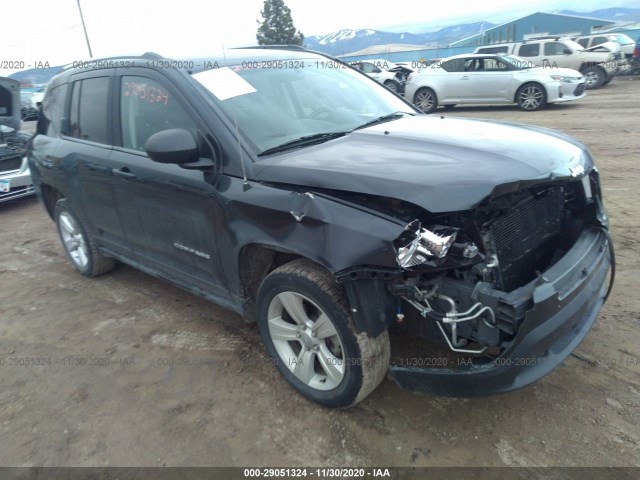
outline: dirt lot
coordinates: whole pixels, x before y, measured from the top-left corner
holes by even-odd
[[[331,411],[310,403],[295,393],[265,359],[256,327],[245,325],[238,316],[159,280],[122,265],[103,277],[89,280],[76,273],[66,259],[53,224],[34,198],[0,206],[0,443],[0,465],[95,466],[273,465],[375,466],[640,466],[640,274],[640,224],[640,81],[620,78],[580,101],[529,114],[510,107],[452,109],[445,114],[517,121],[555,128],[576,136],[590,147],[600,169],[618,257],[618,274],[615,289],[592,332],[564,364],[539,382],[519,391],[481,399],[436,398],[407,393],[387,380],[365,401],[349,411]],[[51,361],[39,366],[19,364],[36,357]]]

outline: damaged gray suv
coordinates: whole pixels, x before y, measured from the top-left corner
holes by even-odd
[[[612,286],[613,249],[597,171],[587,149],[571,137],[538,127],[426,115],[363,74],[330,57],[295,48],[230,49],[218,57],[178,62],[151,55],[77,63],[50,81],[28,156],[38,195],[55,224],[72,265],[86,277],[108,272],[118,260],[170,281],[257,322],[267,353],[286,380],[305,397],[329,407],[348,407],[364,399],[388,375],[404,389],[450,396],[476,396],[517,389],[540,378],[561,363],[589,332]],[[399,357],[411,345],[411,356]]]

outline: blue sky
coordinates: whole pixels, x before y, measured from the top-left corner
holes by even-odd
[[[255,34],[263,0],[238,0],[234,2],[215,0],[184,0],[171,2],[159,0],[80,0],[90,38],[93,54],[98,57],[154,51],[170,57],[206,56],[207,52],[221,48],[255,44]],[[585,11],[617,6],[637,7],[637,0],[611,0],[605,7],[600,0],[539,0],[534,4],[511,0],[457,0],[450,2],[403,0],[384,1],[374,0],[284,0],[292,11],[294,23],[306,36],[329,33],[344,28],[369,28],[418,33],[415,24],[430,26],[419,31],[433,31],[444,26],[483,20],[500,23],[538,11],[550,12],[561,9]],[[3,24],[0,39],[0,76],[12,73],[15,69],[1,68],[11,61],[33,65],[38,62],[56,65],[89,58],[78,12],[77,0],[1,0]]]

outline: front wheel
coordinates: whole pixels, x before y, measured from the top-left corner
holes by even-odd
[[[308,399],[328,407],[345,408],[357,404],[376,388],[383,379],[387,371],[390,357],[390,344],[387,330],[375,338],[363,332],[356,331],[343,291],[330,273],[313,262],[302,259],[293,261],[276,269],[265,278],[258,292],[258,321],[261,337],[267,350],[280,372],[291,385]]]
[[[543,108],[546,104],[547,99],[545,89],[540,84],[530,83],[522,86],[516,95],[516,102],[521,109],[528,111],[534,111]]]
[[[431,113],[437,108],[438,104],[437,96],[433,90],[429,88],[420,88],[416,93],[414,97],[414,105],[420,109],[425,113]]]

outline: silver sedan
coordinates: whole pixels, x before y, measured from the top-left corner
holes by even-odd
[[[411,75],[406,86],[405,97],[426,113],[432,112],[439,106],[450,107],[456,105],[491,104],[516,104],[521,108],[528,111],[538,110],[549,103],[557,103],[575,100],[585,96],[585,77],[574,69],[534,67],[529,61],[516,56],[501,54],[467,54],[450,57],[421,70]]]

